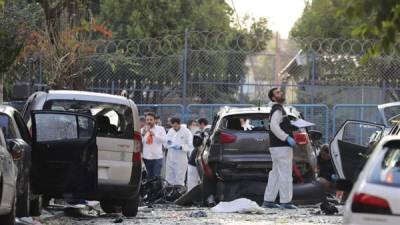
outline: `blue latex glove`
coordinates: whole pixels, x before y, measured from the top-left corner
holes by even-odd
[[[339,179],[338,175],[334,174],[332,174],[331,177],[332,181],[335,182]]]
[[[288,136],[287,141],[290,146],[293,147],[297,144],[296,143],[295,141],[292,137]]]
[[[181,150],[181,145],[177,144],[174,144],[169,147],[172,149],[177,150]]]

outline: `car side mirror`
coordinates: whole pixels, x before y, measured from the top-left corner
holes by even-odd
[[[19,141],[15,139],[12,139],[7,141],[7,146],[8,150],[12,156],[13,160],[16,161],[17,161],[23,158],[24,150],[24,144]]]
[[[309,136],[311,140],[316,141],[321,139],[323,135],[322,132],[316,130],[312,130],[310,131],[309,132]]]
[[[201,146],[203,143],[203,139],[204,141],[203,137],[200,136],[202,135],[197,135],[197,134],[193,136],[193,146],[197,148]]]
[[[349,192],[351,191],[353,186],[353,182],[350,181],[345,179],[338,179],[336,182],[336,188],[339,190]]]

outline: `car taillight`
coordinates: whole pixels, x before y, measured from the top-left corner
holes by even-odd
[[[390,207],[387,201],[384,199],[374,196],[368,194],[360,193],[356,193],[353,198],[351,207],[353,212],[360,213],[379,214],[383,214],[388,215],[392,214]]]
[[[206,163],[202,157],[201,160],[201,165],[204,171],[205,176],[210,178],[213,177],[211,169]]]
[[[137,163],[141,163],[142,155],[141,157],[141,152],[134,152],[132,158],[132,162]]]
[[[134,132],[133,141],[134,139],[134,150],[132,158],[132,162],[137,163],[141,163],[142,155],[141,156],[142,148],[142,137],[140,133],[141,132]]]
[[[223,144],[234,143],[236,140],[236,136],[234,135],[222,132],[221,132],[220,136],[220,140],[221,144]]]
[[[305,145],[308,144],[309,140],[308,135],[306,132],[294,132],[293,135],[295,140],[297,144],[301,145]]]
[[[135,147],[134,152],[142,152],[142,137],[140,133],[141,132],[134,132],[134,134],[133,138]]]

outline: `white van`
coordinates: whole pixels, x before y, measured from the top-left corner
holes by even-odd
[[[72,157],[65,146],[53,147],[55,152],[45,154],[36,152],[42,159],[38,162],[33,161],[33,167],[40,167],[33,176],[37,180],[35,190],[39,194],[43,194],[44,199],[56,197],[66,197],[99,200],[103,210],[107,213],[115,213],[118,206],[122,206],[122,211],[125,216],[136,216],[139,202],[139,193],[142,167],[141,162],[141,148],[142,150],[138,111],[133,101],[121,96],[90,92],[58,90],[60,91],[37,92],[30,96],[23,110],[24,119],[30,129],[35,128],[35,123],[42,123],[41,126],[45,126],[46,121],[34,121],[35,115],[41,111],[45,113],[58,112],[72,112],[90,116],[95,122],[97,129],[97,134],[95,140],[97,144],[97,155],[90,157],[97,157],[97,171],[95,179],[97,183],[95,190],[82,192],[79,188],[73,189],[62,186],[66,178],[80,170],[68,168],[73,166],[60,161],[60,154],[67,158]],[[85,155],[75,155],[75,162],[85,159]],[[82,182],[82,179],[75,178],[76,182]],[[61,135],[48,134],[48,137]],[[82,145],[77,145],[81,148],[86,148]],[[35,155],[35,149],[31,154]],[[75,185],[84,185],[78,183]]]

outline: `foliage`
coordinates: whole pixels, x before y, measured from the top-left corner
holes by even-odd
[[[371,49],[370,53],[375,54],[381,51],[390,51],[400,39],[400,2],[397,0],[346,0],[347,6],[342,12],[341,14],[346,16],[350,20],[363,20],[360,24],[353,29],[352,34],[353,36],[363,38],[373,38],[379,40],[378,45]]]
[[[232,10],[225,1],[205,0],[200,1],[196,0],[177,0],[173,1],[165,0],[122,0],[118,1],[110,0],[101,0],[101,7],[100,20],[110,25],[110,29],[115,33],[115,38],[133,38],[135,39],[153,37],[159,37],[166,34],[182,34],[187,27],[189,30],[226,31],[230,29],[230,24],[231,20]]]
[[[9,1],[11,2],[1,1],[0,4],[1,11],[0,14],[0,73],[6,73],[15,60],[22,48],[24,44],[26,38],[31,28],[34,24],[35,20],[35,14],[29,13],[34,7],[27,5],[21,4],[24,2],[16,0],[17,1]]]
[[[163,89],[170,90],[165,93],[161,92],[155,92],[152,98],[143,103],[161,102],[181,88],[183,76],[187,76],[189,82],[198,80],[205,81],[238,83],[248,71],[245,63],[250,52],[258,52],[266,49],[268,40],[272,38],[272,33],[268,28],[267,19],[252,20],[249,27],[242,27],[233,25],[232,17],[233,11],[225,1],[205,0],[201,1],[195,0],[178,0],[174,1],[160,0],[124,0],[118,1],[102,0],[99,21],[108,24],[116,39],[162,38],[173,37],[172,50],[168,56],[162,56],[145,59],[144,56],[151,56],[151,49],[148,55],[142,51],[133,58],[137,63],[138,74],[134,79],[139,80],[149,80],[149,82],[137,82],[136,89],[150,90],[163,84]],[[216,84],[206,85],[200,89],[188,85],[188,95],[203,102],[230,101],[238,93],[238,85],[232,85],[228,88]],[[184,33],[188,30],[188,48],[185,56],[184,52]],[[182,70],[183,66],[180,57],[186,57],[187,70],[185,75]],[[143,100],[139,94],[134,100],[138,102]],[[151,96],[150,92],[144,95]],[[218,49],[219,53],[214,51]]]
[[[349,20],[346,18],[337,14],[338,11],[345,7],[345,3],[344,0],[315,0],[307,2],[302,15],[295,24],[290,33],[292,37],[298,38],[299,37],[331,38],[350,38],[352,29],[359,23],[358,19],[353,20]]]

